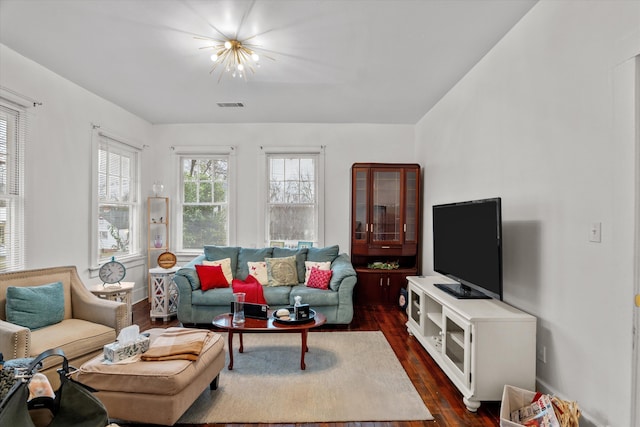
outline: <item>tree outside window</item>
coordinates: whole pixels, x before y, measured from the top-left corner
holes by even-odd
[[[229,244],[229,162],[227,156],[216,156],[214,157],[190,157],[181,159],[182,173],[182,249],[187,250],[201,250],[204,245],[217,245],[224,246]]]

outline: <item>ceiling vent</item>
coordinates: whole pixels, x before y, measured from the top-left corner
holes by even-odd
[[[239,108],[244,107],[244,104],[240,102],[218,102],[217,105],[222,108]]]

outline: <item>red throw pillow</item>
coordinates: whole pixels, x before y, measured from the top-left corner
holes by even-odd
[[[195,266],[201,285],[201,289],[204,291],[215,288],[225,288],[230,287],[220,265],[214,266],[206,266],[197,264]]]
[[[241,292],[245,293],[245,302],[250,303],[263,304],[267,304],[263,292],[263,287],[257,279],[253,275],[249,274],[244,281],[237,279],[232,280],[233,293]]]
[[[312,288],[316,288],[326,290],[329,288],[329,284],[332,274],[332,270],[321,270],[316,267],[312,267],[309,278],[307,282],[307,286]]]

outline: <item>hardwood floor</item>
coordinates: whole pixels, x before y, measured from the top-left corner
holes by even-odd
[[[353,322],[347,326],[326,325],[311,331],[313,333],[337,332],[346,330],[355,331],[364,331],[379,330],[383,332],[421,397],[436,420],[429,422],[402,422],[359,422],[337,423],[283,424],[206,424],[202,425],[180,424],[181,427],[240,427],[244,426],[279,427],[301,426],[312,427],[391,427],[450,426],[481,427],[499,425],[499,402],[483,402],[477,413],[468,412],[462,402],[462,396],[422,347],[415,338],[408,335],[406,328],[406,315],[396,307],[372,306],[357,306]],[[179,326],[179,322],[174,318],[167,322],[157,321],[151,322],[149,315],[149,302],[143,301],[133,305],[133,320],[143,330],[160,327]],[[143,427],[141,424],[130,425],[119,423],[123,427]]]

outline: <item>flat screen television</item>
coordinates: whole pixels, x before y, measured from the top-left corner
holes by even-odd
[[[435,271],[457,282],[453,284],[449,283],[437,283],[437,287],[459,298],[494,298],[502,300],[502,244],[501,199],[496,198],[437,205],[433,205],[433,258]]]

